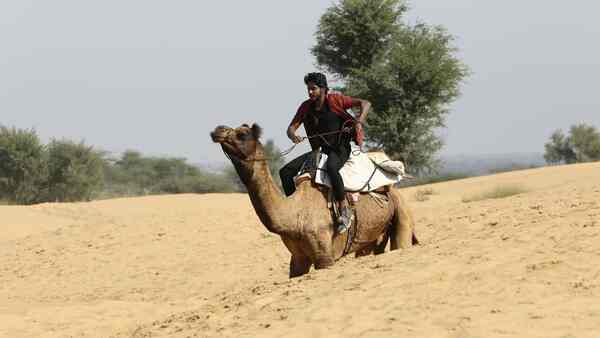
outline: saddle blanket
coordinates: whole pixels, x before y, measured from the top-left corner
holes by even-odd
[[[401,161],[392,161],[384,152],[373,152],[365,153],[357,150],[353,150],[344,166],[339,171],[344,182],[345,190],[351,192],[367,192],[375,190],[381,187],[394,184],[400,181],[406,175],[404,166]],[[315,183],[326,186],[331,188],[331,184],[326,171],[327,154],[322,154],[318,164],[315,179]]]

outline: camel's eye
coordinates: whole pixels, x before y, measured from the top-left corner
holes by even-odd
[[[249,139],[250,137],[250,133],[248,132],[239,132],[237,133],[236,134],[236,138],[239,140],[245,141]]]

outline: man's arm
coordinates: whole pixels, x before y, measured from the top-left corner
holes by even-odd
[[[301,125],[301,121],[295,121],[295,118],[290,124],[287,130],[287,135],[289,139],[293,141],[292,142],[296,144],[301,142],[302,140],[296,133],[296,131],[299,127]]]
[[[304,116],[306,114],[307,106],[306,101],[300,105],[297,111],[289,125],[287,131],[287,136],[292,142],[296,144],[302,142],[302,138],[299,137],[296,133],[297,130],[303,122]]]
[[[357,118],[360,123],[363,124],[366,122],[367,115],[370,109],[371,105],[372,104],[368,101],[363,99],[356,98],[352,98],[352,107],[360,107],[360,111],[358,114]]]
[[[362,146],[363,142],[364,133],[363,129],[363,125],[366,121],[368,112],[369,112],[371,105],[369,101],[362,99],[350,97],[345,96],[343,100],[344,109],[352,108],[356,107],[360,107],[360,111],[356,117],[355,132],[355,140],[358,146]]]

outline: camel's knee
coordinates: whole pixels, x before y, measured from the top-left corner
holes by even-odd
[[[314,233],[307,237],[312,248],[312,255],[311,255],[314,265],[316,269],[322,269],[331,267],[335,262],[333,255],[332,247],[330,237],[328,234],[322,233]]]
[[[355,257],[361,257],[369,255],[373,252],[374,248],[373,245],[370,245],[366,247],[360,249],[355,252]]]
[[[319,256],[316,258],[315,265],[315,269],[324,269],[332,267],[335,263],[334,259],[329,255],[322,255],[324,256]]]
[[[309,272],[312,263],[311,262],[309,258],[305,257],[292,256],[290,262],[290,266],[289,277],[291,278],[300,276],[305,274]]]

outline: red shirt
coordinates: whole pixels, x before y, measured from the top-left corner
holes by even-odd
[[[350,109],[353,101],[352,97],[346,96],[336,93],[327,94],[326,99],[330,110],[343,119],[345,122],[350,120],[355,121],[354,117],[345,110]],[[309,100],[305,100],[299,107],[291,123],[292,124],[303,123],[306,115],[313,112],[313,101]],[[358,132],[354,128],[354,142],[358,145],[362,145],[364,138],[364,134],[362,131]]]

